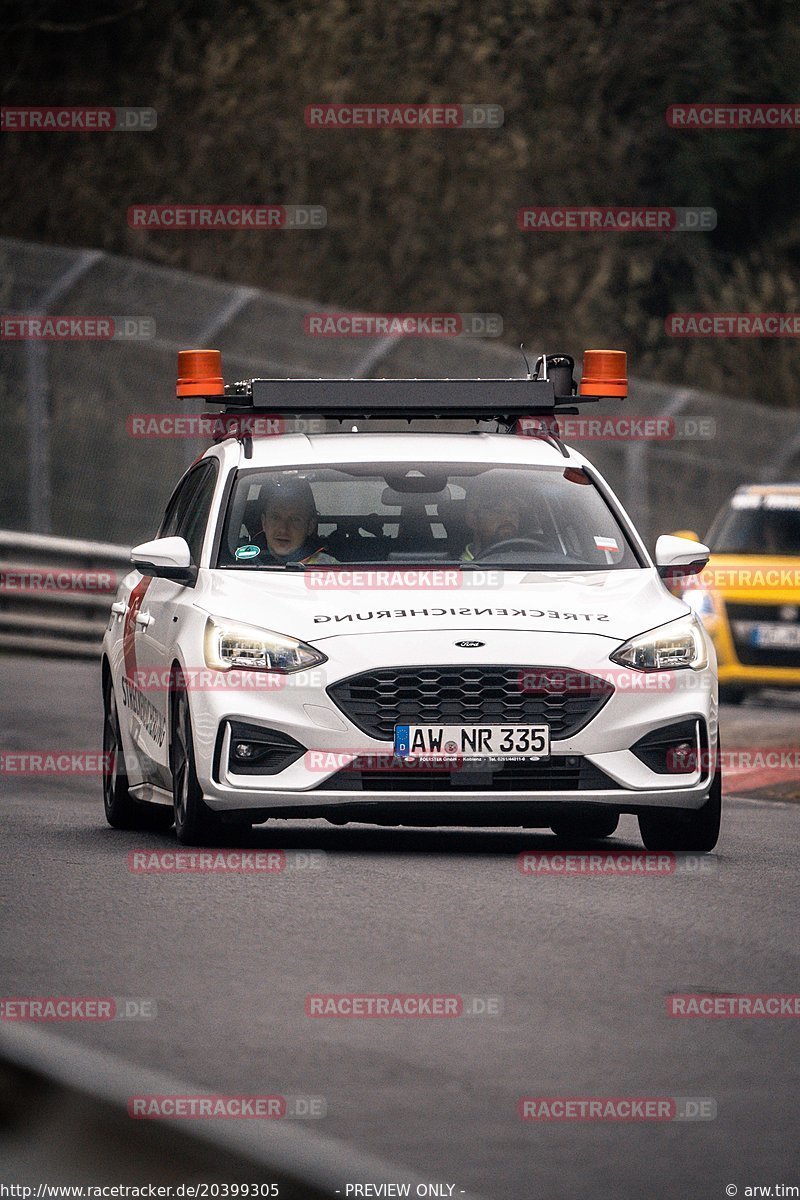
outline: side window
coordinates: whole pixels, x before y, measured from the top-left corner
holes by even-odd
[[[178,534],[184,537],[190,548],[192,563],[196,564],[199,560],[212,502],[217,473],[211,462],[198,469],[197,473],[199,480],[197,488],[186,507]]]
[[[177,535],[178,525],[181,513],[185,510],[189,492],[193,492],[196,485],[195,471],[182,480],[172,494],[167,504],[164,517],[156,537],[163,538]]]
[[[162,526],[158,537],[180,536],[186,540],[190,548],[192,562],[196,563],[200,554],[216,481],[216,470],[214,462],[207,461],[194,469],[187,475],[169,501]]]

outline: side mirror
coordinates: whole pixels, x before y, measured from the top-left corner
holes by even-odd
[[[197,578],[197,567],[191,564],[191,553],[187,542],[182,537],[168,537],[153,540],[139,545],[131,550],[131,559],[135,567],[144,575],[167,579],[180,584],[193,585]]]
[[[703,570],[708,561],[710,553],[709,548],[695,539],[673,535],[662,535],[657,540],[655,550],[655,558],[660,576],[670,581],[697,574]]]

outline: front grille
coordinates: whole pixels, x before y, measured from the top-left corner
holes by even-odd
[[[615,690],[607,680],[569,669],[509,666],[433,666],[408,668],[384,668],[363,673],[335,683],[326,690],[331,699],[359,730],[379,740],[393,741],[395,724],[469,725],[474,724],[548,724],[553,739],[563,739],[579,732],[600,710]]]
[[[750,641],[748,629],[737,628],[737,623],[746,623],[750,625],[761,623],[778,624],[797,629],[798,619],[787,620],[781,619],[781,608],[799,606],[742,604],[726,603],[726,607],[736,654],[740,663],[747,666],[754,666],[800,668],[800,647],[780,647],[756,646]]]
[[[397,764],[376,768],[368,755],[357,759],[322,783],[317,791],[406,792],[499,791],[536,792],[566,792],[616,790],[620,786],[596,766],[581,756],[553,756],[549,760],[495,764],[471,764],[452,770],[443,767],[409,766],[404,759],[389,760]]]

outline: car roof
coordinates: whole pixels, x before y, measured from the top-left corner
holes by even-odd
[[[566,457],[557,445],[538,437],[517,436],[506,433],[359,433],[309,435],[293,434],[253,439],[251,458],[244,457],[243,447],[238,444],[238,466],[242,469],[276,467],[303,464],[335,465],[340,463],[399,462],[415,461],[427,463],[454,462],[473,462],[549,466],[583,465],[587,460],[570,448]],[[210,450],[231,446],[230,439]]]

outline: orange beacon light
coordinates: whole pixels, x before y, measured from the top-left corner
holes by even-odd
[[[578,392],[579,396],[615,397],[626,398],[628,391],[627,368],[627,357],[625,351],[613,350],[585,350],[583,361],[583,370]]]
[[[217,396],[224,397],[224,383],[222,375],[221,353],[217,350],[185,350],[178,353],[178,373],[176,393],[177,397],[204,397]]]

